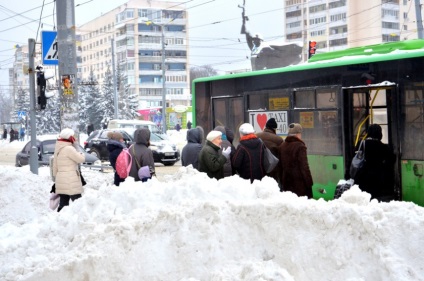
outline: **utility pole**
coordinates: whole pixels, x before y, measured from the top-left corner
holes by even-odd
[[[114,44],[114,40],[112,37],[111,41],[112,59],[112,70],[113,80],[114,98],[114,115],[115,119],[118,119],[118,103],[117,84],[117,80],[115,68],[115,55]]]
[[[162,39],[161,37],[162,45],[162,111],[163,133],[166,134],[167,127],[166,116],[166,83],[165,66],[166,68],[165,59],[165,35],[164,28],[165,30],[165,25],[160,25],[162,32]]]
[[[415,0],[416,19],[417,25],[418,39],[422,39],[424,38],[422,16],[421,11],[421,7],[420,0]]]
[[[35,49],[35,39],[28,39],[29,57],[29,75],[30,97],[30,116],[31,138],[30,161],[30,171],[35,174],[38,174],[38,150],[36,142],[36,113],[35,115],[36,108],[35,85],[35,69],[34,65]]]
[[[59,75],[61,83],[61,87],[59,87],[61,106],[60,110],[61,114],[61,130],[65,128],[70,128],[74,130],[77,139],[79,139],[79,118],[78,114],[79,110],[78,106],[77,71],[77,63],[75,37],[75,32],[76,28],[75,23],[75,9],[74,0],[56,0],[57,28],[58,55],[59,65]]]

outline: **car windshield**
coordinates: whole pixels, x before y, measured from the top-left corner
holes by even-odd
[[[169,139],[167,135],[165,134],[163,134],[151,133],[151,140],[154,141],[158,141],[167,140]]]
[[[53,154],[55,149],[55,145],[56,141],[54,140],[50,141],[44,141],[42,144],[43,148],[42,149],[43,154]]]
[[[87,139],[86,141],[88,142],[89,141],[97,136],[99,132],[99,130],[95,130],[97,131],[93,131]]]

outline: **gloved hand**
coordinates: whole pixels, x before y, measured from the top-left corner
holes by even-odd
[[[222,150],[222,152],[223,156],[224,156],[228,159],[229,159],[231,151],[231,147],[229,145],[228,147]]]

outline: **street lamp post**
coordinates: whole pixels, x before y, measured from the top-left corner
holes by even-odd
[[[165,30],[165,25],[161,25],[161,30],[162,34],[161,38],[162,44],[162,121],[163,127],[162,129],[164,134],[166,134],[167,127],[166,116],[166,83],[165,66],[166,68],[165,59],[165,35],[164,28]]]

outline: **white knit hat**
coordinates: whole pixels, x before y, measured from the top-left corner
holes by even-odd
[[[64,139],[68,139],[75,134],[73,130],[69,128],[66,128],[62,130],[59,135],[59,138]]]
[[[219,131],[213,131],[215,130],[212,131],[208,134],[206,138],[207,140],[212,142],[214,139],[220,136],[222,136],[222,133]]]
[[[239,132],[243,135],[251,134],[255,132],[254,128],[253,127],[250,123],[246,123],[242,124],[239,128]]]

